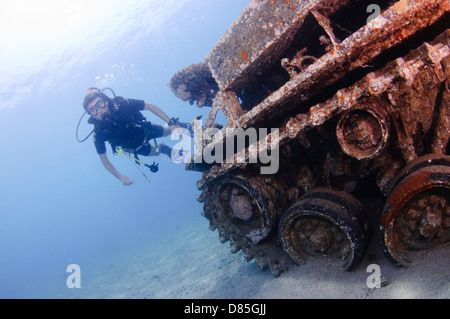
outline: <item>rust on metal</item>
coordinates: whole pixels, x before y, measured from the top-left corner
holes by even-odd
[[[390,118],[385,107],[377,104],[371,104],[369,105],[362,101],[361,105],[349,111],[342,115],[337,125],[337,138],[343,151],[348,155],[360,160],[374,157],[384,150],[388,141],[390,133]]]
[[[194,154],[186,169],[202,172],[202,178],[197,183],[203,208],[202,214],[210,221],[210,230],[217,230],[221,242],[230,242],[231,252],[242,251],[246,260],[255,259],[260,269],[269,266],[276,277],[287,270],[290,260],[300,263],[306,255],[344,256],[348,270],[355,268],[361,260],[372,229],[363,213],[348,219],[354,197],[362,196],[361,203],[372,218],[382,211],[381,230],[384,250],[397,264],[406,264],[410,250],[419,250],[450,241],[449,190],[450,144],[450,1],[418,0],[379,1],[380,14],[368,19],[367,2],[352,0],[253,0],[226,32],[202,62],[188,66],[174,75],[169,84],[172,92],[181,99],[201,107],[212,107],[204,123],[195,119],[196,134]],[[219,111],[223,112],[226,123],[216,123]],[[308,210],[312,207],[317,208],[314,214]],[[233,145],[241,137],[241,144]]]
[[[422,173],[412,177],[399,187],[394,190],[390,195],[388,201],[386,202],[386,206],[391,207],[399,207],[390,211],[389,215],[383,215],[381,218],[381,223],[386,227],[395,219],[398,213],[398,209],[401,207],[414,196],[414,193],[410,191],[419,185],[426,188],[425,185],[427,185],[426,181],[430,178],[432,172],[426,171]],[[431,187],[432,185],[427,186]]]
[[[384,241],[384,246],[392,259],[398,264],[404,266],[411,262],[409,256],[411,252],[429,248],[450,241],[449,215],[450,195],[450,165],[434,165],[430,163],[416,170],[412,167],[411,172],[405,174],[402,181],[397,185],[389,196],[381,219]],[[448,163],[450,157],[442,155],[443,159]]]

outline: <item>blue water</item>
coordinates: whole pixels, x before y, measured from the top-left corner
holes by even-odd
[[[108,156],[118,170],[136,181],[132,186],[124,186],[103,168],[95,151],[91,138],[81,144],[76,141],[75,130],[82,113],[81,104],[89,86],[111,86],[119,96],[140,99],[158,105],[170,116],[175,116],[186,122],[206,111],[177,99],[166,85],[174,73],[189,64],[201,62],[217,41],[250,1],[239,0],[195,0],[99,1],[22,1],[0,3],[0,144],[2,148],[0,162],[0,298],[53,298],[66,291],[67,265],[76,264],[86,271],[142,244],[163,237],[172,231],[201,218],[195,182],[201,177],[200,173],[184,171],[184,164],[175,164],[165,157],[153,158],[159,162],[160,172],[148,175],[152,182],[147,181],[125,156],[113,157],[108,149]],[[80,128],[80,138],[89,133],[91,128],[84,120]],[[162,124],[160,120],[147,111],[149,121]],[[175,143],[166,138],[166,144]]]

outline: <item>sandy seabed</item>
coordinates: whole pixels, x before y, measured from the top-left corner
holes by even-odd
[[[300,267],[290,263],[289,270],[277,278],[273,277],[269,269],[261,271],[254,261],[246,262],[241,252],[234,254],[230,252],[229,243],[219,243],[217,231],[211,233],[205,220],[174,231],[161,240],[148,243],[89,274],[83,273],[81,289],[67,289],[67,293],[55,297],[60,298],[102,298],[191,299],[257,299],[346,298],[369,299],[398,298],[450,298],[450,271],[448,267],[450,259],[450,245],[426,253],[409,268],[398,268],[388,261],[379,247],[373,244],[357,269],[351,272],[344,272],[328,265],[323,260],[309,261]],[[367,278],[372,274],[366,270],[370,264],[376,264],[380,266],[383,287],[371,289],[367,287]]]

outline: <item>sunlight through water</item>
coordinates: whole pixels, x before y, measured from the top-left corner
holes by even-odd
[[[44,91],[54,86],[62,76],[78,63],[85,63],[115,49],[114,44],[120,42],[123,49],[123,41],[118,41],[126,36],[128,40],[128,46],[149,33],[156,30],[165,20],[180,9],[185,1],[161,0],[142,1],[132,0],[73,0],[69,1],[47,0],[38,1],[24,0],[7,1],[0,3],[0,97],[2,101],[0,109],[14,107],[32,91]],[[38,83],[26,80],[44,70],[51,71],[52,77]],[[18,81],[22,83],[21,88],[17,88]],[[24,87],[23,82],[28,83]]]

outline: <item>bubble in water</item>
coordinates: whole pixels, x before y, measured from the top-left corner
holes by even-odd
[[[106,73],[102,76],[97,76],[95,79],[96,86],[100,87],[121,86],[127,86],[134,85],[137,83],[142,83],[146,81],[143,78],[138,76],[135,71],[135,64],[128,65],[122,64],[124,65],[113,64],[111,68],[112,68],[111,72]]]

